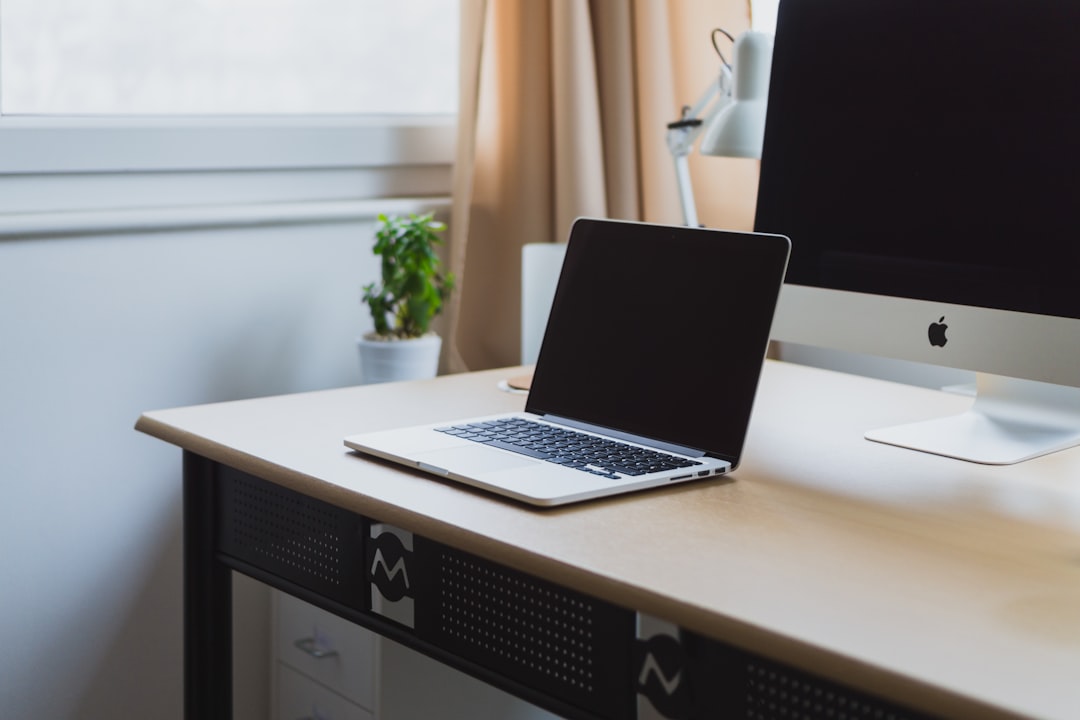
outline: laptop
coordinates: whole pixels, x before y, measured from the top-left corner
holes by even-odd
[[[454,419],[427,425],[360,434],[344,438],[349,448],[533,505],[554,506],[723,475],[738,467],[790,249],[789,239],[781,235],[584,218],[574,222],[523,413]]]

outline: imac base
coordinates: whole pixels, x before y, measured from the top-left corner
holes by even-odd
[[[1075,446],[1080,444],[1080,389],[979,373],[977,377],[977,393],[973,406],[962,414],[869,431],[864,435],[868,440],[982,464],[1002,465],[1013,464]]]

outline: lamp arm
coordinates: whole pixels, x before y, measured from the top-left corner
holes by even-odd
[[[667,126],[667,144],[674,161],[677,181],[685,224],[693,227],[699,224],[697,216],[687,158],[696,140],[714,116],[732,102],[732,74],[729,66],[724,63],[718,80],[709,84],[699,100],[692,106],[684,106],[680,118]]]

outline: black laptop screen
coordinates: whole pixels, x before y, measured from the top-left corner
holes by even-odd
[[[527,412],[557,415],[658,440],[706,450],[708,454],[736,463],[744,441],[789,248],[786,237],[692,228],[582,219],[574,224],[527,402]]]

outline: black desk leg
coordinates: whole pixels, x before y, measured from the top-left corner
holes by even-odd
[[[211,720],[230,718],[232,713],[232,664],[231,571],[217,559],[217,509],[215,501],[214,462],[185,451],[183,464],[184,566],[184,670],[185,716],[186,720]]]

